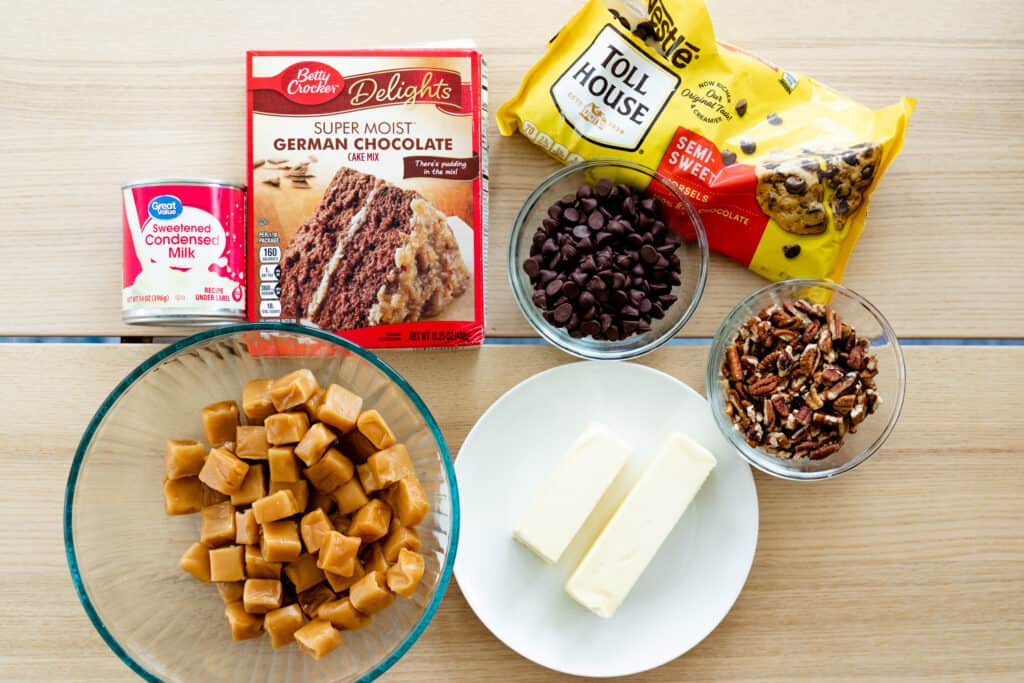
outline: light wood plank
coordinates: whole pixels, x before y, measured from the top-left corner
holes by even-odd
[[[260,0],[239,5],[186,0],[169,9],[159,4],[121,1],[100,4],[14,3],[0,25],[0,75],[5,95],[0,102],[0,218],[5,270],[5,315],[0,334],[147,335],[172,331],[122,325],[119,312],[120,246],[118,183],[126,179],[186,174],[244,180],[244,49],[358,47],[466,37],[475,39],[489,60],[491,111],[509,97],[544,45],[579,5],[579,0],[529,0],[502,9],[500,18],[469,0],[395,4],[364,0],[303,6]],[[1024,9],[1017,3],[960,1],[940,3],[875,0],[776,4],[715,0],[710,3],[719,36],[878,107],[906,94],[921,98],[904,151],[876,193],[868,229],[853,257],[845,282],[872,298],[904,336],[1024,336],[1024,268],[1020,268],[1024,225],[1018,218],[1019,195],[1024,188],[1024,40]],[[501,139],[492,123],[488,333],[495,335],[530,335],[507,286],[504,252],[513,215],[527,194],[556,165],[520,138]],[[715,257],[705,301],[684,335],[710,336],[729,306],[762,281],[736,264]]]
[[[1024,466],[1014,430],[1024,409],[1024,348],[966,348],[908,347],[910,385],[903,418],[881,454],[858,470],[831,482],[801,486],[757,475],[761,517],[759,547],[749,581],[737,604],[716,631],[685,657],[633,680],[659,682],[686,680],[818,681],[827,679],[894,680],[1020,680],[1024,673],[1024,541],[1019,522],[1024,518]],[[97,637],[73,593],[64,559],[60,523],[64,485],[73,451],[89,417],[116,382],[157,347],[148,346],[0,345],[0,375],[9,389],[0,395],[5,434],[0,449],[5,475],[5,502],[0,508],[0,604],[5,605],[5,628],[0,629],[0,680],[65,681],[131,681],[134,677]],[[390,352],[383,356],[415,385],[436,416],[454,453],[480,413],[509,387],[540,370],[572,360],[547,346],[493,347],[457,352]],[[524,660],[497,641],[474,616],[454,584],[423,638],[385,679],[397,681],[569,681]],[[702,389],[706,348],[673,346],[651,354],[646,362]]]

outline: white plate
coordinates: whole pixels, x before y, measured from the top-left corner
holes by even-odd
[[[710,633],[730,610],[745,582],[754,556],[758,525],[757,497],[750,469],[719,433],[704,397],[679,380],[645,366],[622,362],[581,362],[562,365],[529,378],[506,393],[485,412],[467,438],[455,462],[461,499],[461,538],[454,570],[462,593],[483,623],[510,648],[539,664],[561,672],[583,676],[627,676],[664,664],[688,651]],[[614,617],[603,620],[571,599],[562,587],[597,534],[666,435],[672,429],[686,433],[707,447],[719,461],[698,495]],[[519,514],[553,466],[591,419],[604,422],[635,447],[635,454],[606,497],[556,565],[548,565],[511,538]]]

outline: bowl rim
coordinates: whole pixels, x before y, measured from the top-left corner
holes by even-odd
[[[92,624],[107,645],[123,663],[143,679],[152,683],[162,683],[162,679],[150,672],[130,655],[109,631],[87,594],[80,572],[74,545],[72,518],[75,489],[86,451],[96,432],[111,408],[138,379],[165,359],[201,342],[240,333],[265,331],[288,332],[311,336],[344,348],[372,364],[398,386],[420,412],[436,441],[449,484],[452,523],[448,547],[438,583],[433,596],[410,633],[381,661],[359,679],[357,683],[369,683],[393,666],[415,643],[432,620],[443,598],[451,579],[458,547],[460,524],[460,505],[454,465],[447,443],[437,422],[421,397],[397,371],[370,351],[333,333],[292,323],[263,322],[234,324],[200,332],[173,343],[151,355],[125,376],[105,398],[87,426],[75,452],[67,479],[62,521],[66,558],[77,595]]]
[[[907,376],[905,359],[899,339],[888,320],[875,305],[858,292],[840,283],[820,278],[792,278],[768,283],[752,291],[735,304],[723,318],[714,335],[706,366],[705,378],[709,402],[716,423],[727,440],[750,465],[765,473],[783,480],[805,482],[828,480],[850,471],[867,461],[879,450],[894,430],[902,412],[906,392]],[[892,346],[896,360],[896,387],[892,416],[874,441],[856,456],[842,465],[832,469],[813,472],[804,472],[768,467],[759,457],[781,460],[748,445],[738,434],[712,395],[720,392],[720,374],[716,358],[722,355],[735,330],[734,320],[741,310],[760,297],[788,287],[814,287],[840,293],[866,308],[876,320]]]
[[[579,162],[559,168],[540,181],[523,202],[515,215],[507,247],[507,273],[514,298],[522,314],[535,332],[554,346],[576,357],[588,360],[627,360],[639,357],[655,350],[676,336],[692,317],[701,303],[710,268],[710,255],[708,241],[702,219],[689,199],[679,191],[669,178],[655,169],[637,162],[611,157],[600,157]],[[539,314],[534,305],[523,296],[526,290],[516,255],[518,242],[525,229],[525,222],[529,213],[543,195],[560,180],[576,173],[603,166],[613,166],[641,173],[660,183],[682,204],[694,228],[696,240],[698,272],[690,303],[673,325],[661,335],[633,349],[624,350],[611,345],[607,350],[595,351],[582,348],[559,339],[551,327]]]

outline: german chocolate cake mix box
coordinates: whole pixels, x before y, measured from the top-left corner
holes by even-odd
[[[336,332],[366,347],[451,346],[481,344],[484,332],[484,255],[486,234],[486,161],[484,65],[474,49],[438,48],[322,52],[249,51],[247,71],[250,319],[299,322]]]

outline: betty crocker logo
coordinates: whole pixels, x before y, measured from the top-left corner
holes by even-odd
[[[289,99],[299,104],[306,105],[315,105],[327,102],[337,97],[342,91],[344,84],[344,78],[336,69],[324,63],[312,61],[304,61],[291,65],[280,74],[280,91]]]

